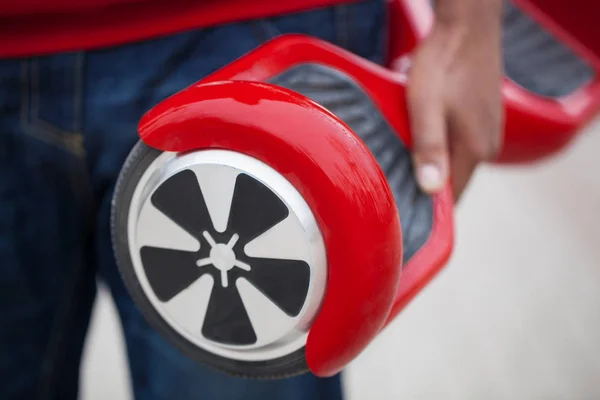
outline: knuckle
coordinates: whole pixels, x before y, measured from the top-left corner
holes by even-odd
[[[439,137],[438,136],[426,135],[422,134],[414,136],[414,149],[416,152],[430,154],[437,154],[445,152],[447,147],[443,136]]]
[[[429,143],[422,146],[421,146],[419,151],[420,153],[429,155],[433,157],[436,157],[444,154],[447,150],[446,145],[445,147],[442,143],[436,142],[434,143]]]
[[[487,161],[496,158],[501,152],[503,143],[502,126],[500,119],[496,117],[495,113],[488,113],[486,118],[475,118],[470,122],[468,130],[469,132],[467,136],[471,138],[468,146],[472,156],[479,161]]]
[[[500,134],[496,134],[498,135],[493,135],[490,144],[490,148],[488,156],[488,159],[492,159],[497,158],[500,154],[502,150],[502,139]]]
[[[470,152],[472,157],[477,161],[482,161],[487,159],[488,155],[489,149],[487,145],[484,141],[475,141],[470,144]]]
[[[443,146],[431,146],[425,147],[415,148],[413,152],[413,157],[414,161],[421,164],[433,162],[439,162],[447,157],[447,149]]]
[[[475,140],[470,143],[470,148],[472,156],[479,161],[485,161],[493,159],[497,157],[501,151],[502,145],[499,135],[492,134],[488,134]]]

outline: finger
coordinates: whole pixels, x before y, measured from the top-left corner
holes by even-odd
[[[497,154],[500,147],[498,138],[500,137],[499,130],[496,125],[489,126],[485,123],[473,118],[474,114],[462,114],[458,112],[450,112],[448,120],[448,129],[450,145],[450,166],[452,185],[455,202],[461,197],[477,167],[481,163],[494,158]],[[490,134],[481,135],[476,132],[493,132]],[[481,115],[482,112],[474,115]],[[487,121],[494,119],[488,118]]]
[[[478,159],[465,150],[466,146],[461,146],[459,142],[453,146],[450,163],[451,167],[451,178],[454,198],[457,203],[466,188],[479,163]]]
[[[428,95],[416,92],[409,95],[408,102],[413,144],[413,160],[417,182],[424,192],[432,194],[440,191],[446,184],[449,173],[449,153],[446,122],[446,113],[440,96]],[[419,88],[418,83],[414,85]]]

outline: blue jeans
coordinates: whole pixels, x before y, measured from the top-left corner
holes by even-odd
[[[124,159],[137,140],[136,125],[142,114],[158,102],[207,75],[272,37],[282,33],[306,33],[332,42],[379,63],[384,52],[385,11],[383,0],[367,0],[357,3],[262,20],[226,25],[103,50],[60,54],[36,58],[0,61],[0,399],[73,399],[77,397],[80,357],[96,292],[96,278],[103,280],[110,289],[122,320],[135,399],[271,400],[336,400],[342,397],[339,377],[319,379],[309,374],[279,381],[237,380],[207,369],[183,356],[149,327],[128,295],[117,270],[109,236],[109,214],[114,184]]]

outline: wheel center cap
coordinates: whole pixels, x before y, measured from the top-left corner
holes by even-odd
[[[208,231],[204,231],[203,235],[211,248],[208,258],[199,259],[196,263],[200,268],[207,265],[212,265],[220,271],[220,276],[222,287],[228,287],[228,271],[235,267],[237,267],[246,271],[250,271],[251,266],[239,260],[237,260],[233,249],[239,238],[239,235],[233,234],[228,243],[216,243]]]
[[[214,266],[218,269],[222,271],[229,271],[234,267],[236,260],[235,254],[233,250],[229,248],[226,244],[220,243],[210,249],[210,258]]]

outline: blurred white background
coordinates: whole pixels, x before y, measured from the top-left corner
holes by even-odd
[[[597,121],[567,152],[549,161],[533,166],[514,168],[486,166],[480,169],[457,211],[457,237],[455,253],[449,265],[348,369],[345,375],[345,386],[348,400],[424,399],[429,400],[555,399],[582,400],[600,399],[600,121]],[[82,400],[131,400],[129,381],[119,323],[110,298],[102,290],[95,310],[82,369]]]

